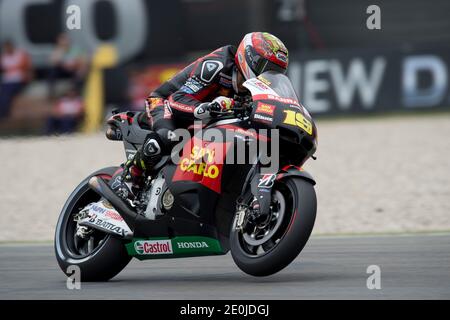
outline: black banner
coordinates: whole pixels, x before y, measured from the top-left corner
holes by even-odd
[[[320,54],[299,55],[291,59],[289,75],[299,93],[300,99],[305,106],[314,114],[331,114],[372,112],[397,110],[442,109],[450,106],[449,72],[450,68],[450,47],[407,48],[394,48],[387,50],[350,50],[329,52]]]
[[[48,315],[49,311],[53,314],[65,314],[69,310],[88,310],[91,316],[97,316],[105,318],[116,317],[133,318],[130,313],[139,311],[138,317],[145,316],[145,311],[150,316],[173,320],[220,319],[240,320],[244,319],[259,320],[269,320],[288,319],[310,314],[332,318],[342,314],[351,319],[366,319],[365,310],[377,310],[379,314],[386,313],[385,308],[389,310],[389,315],[416,315],[422,311],[432,315],[433,313],[440,314],[448,307],[448,301],[371,301],[367,300],[353,301],[349,300],[331,301],[324,301],[310,300],[306,301],[294,300],[245,300],[241,301],[213,300],[129,300],[125,295],[122,301],[113,300],[51,301],[42,300],[38,301],[0,301],[0,307],[7,312],[17,315],[28,314],[32,310],[34,314]],[[358,311],[348,312],[354,308]],[[186,298],[189,298],[189,293],[186,293]]]

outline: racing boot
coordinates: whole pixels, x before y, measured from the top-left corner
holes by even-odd
[[[138,150],[133,159],[129,169],[129,176],[131,184],[131,190],[134,195],[137,195],[143,189],[145,181],[151,171],[156,164],[161,160],[162,156],[162,148],[160,139],[156,133],[153,133],[147,136],[146,140],[140,149]]]

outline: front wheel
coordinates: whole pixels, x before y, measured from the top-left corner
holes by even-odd
[[[110,167],[98,171],[82,181],[69,197],[62,210],[56,227],[55,238],[55,252],[58,263],[63,272],[67,274],[69,266],[75,266],[79,267],[81,281],[106,281],[112,278],[120,272],[129,262],[131,258],[127,253],[126,249],[122,240],[97,230],[86,228],[80,230],[77,226],[77,215],[81,209],[90,203],[95,202],[100,200],[100,196],[90,189],[88,185],[88,181],[92,176],[99,175],[106,180],[110,180],[118,168],[114,167]]]
[[[233,259],[239,268],[246,273],[255,276],[268,276],[281,270],[291,263],[299,254],[307,242],[314,226],[317,205],[316,196],[313,185],[309,182],[298,178],[290,178],[277,182],[272,189],[272,201],[270,217],[262,223],[246,223],[241,230],[237,229],[235,220],[231,231],[230,240],[231,252]]]

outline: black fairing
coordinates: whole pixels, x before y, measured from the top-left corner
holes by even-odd
[[[301,165],[310,157],[315,153],[317,145],[317,130],[314,122],[309,115],[305,113],[303,107],[272,100],[260,100],[256,102],[255,101],[250,118],[252,121],[254,127],[260,129],[279,129],[280,162],[284,163],[289,162],[296,165]],[[308,133],[300,127],[291,125],[285,123],[286,117],[285,111],[293,111],[301,114],[311,123],[312,127],[311,134]],[[271,122],[267,121],[262,121],[256,118],[258,114],[266,117],[269,115],[258,112],[258,106],[262,104],[270,105],[274,107],[273,116],[269,116],[272,120]]]
[[[237,199],[241,196],[246,182],[255,181],[259,171],[255,170],[254,175],[249,179],[252,163],[239,165],[235,164],[227,164],[222,167],[221,192],[218,193],[197,182],[189,181],[172,181],[177,167],[170,159],[162,169],[168,187],[174,197],[174,203],[169,212],[155,220],[149,220],[142,216],[137,218],[133,235],[137,238],[155,237],[194,236],[204,236],[219,239],[224,251],[228,251],[228,239],[236,208]],[[115,115],[108,121],[109,125],[120,129],[128,157],[132,156],[145,140],[146,136],[151,132],[148,128],[139,123],[137,113],[129,112]],[[288,157],[298,157],[298,163],[304,161],[313,152],[312,148],[307,151],[303,150],[298,141],[315,138],[315,126],[313,136],[307,137],[304,132],[295,128],[286,128],[290,133],[296,135],[294,140],[283,141],[283,134],[280,143],[280,155]],[[269,126],[256,121],[237,121],[231,122],[233,127],[242,129],[257,128],[284,128],[285,126],[279,123],[283,120],[275,114],[275,119],[280,119]],[[218,124],[210,123],[209,128],[214,128],[225,132],[226,128]],[[285,107],[280,105],[280,110]]]

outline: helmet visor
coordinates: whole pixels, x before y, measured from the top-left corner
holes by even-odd
[[[246,55],[248,65],[250,66],[253,71],[257,76],[265,72],[269,71],[273,71],[285,74],[287,70],[286,69],[271,61],[263,57],[259,54],[253,48],[249,48]]]
[[[259,75],[265,72],[269,71],[273,71],[285,74],[287,70],[284,68],[266,59],[261,58],[260,61],[260,62],[257,66],[255,71],[257,75]]]

